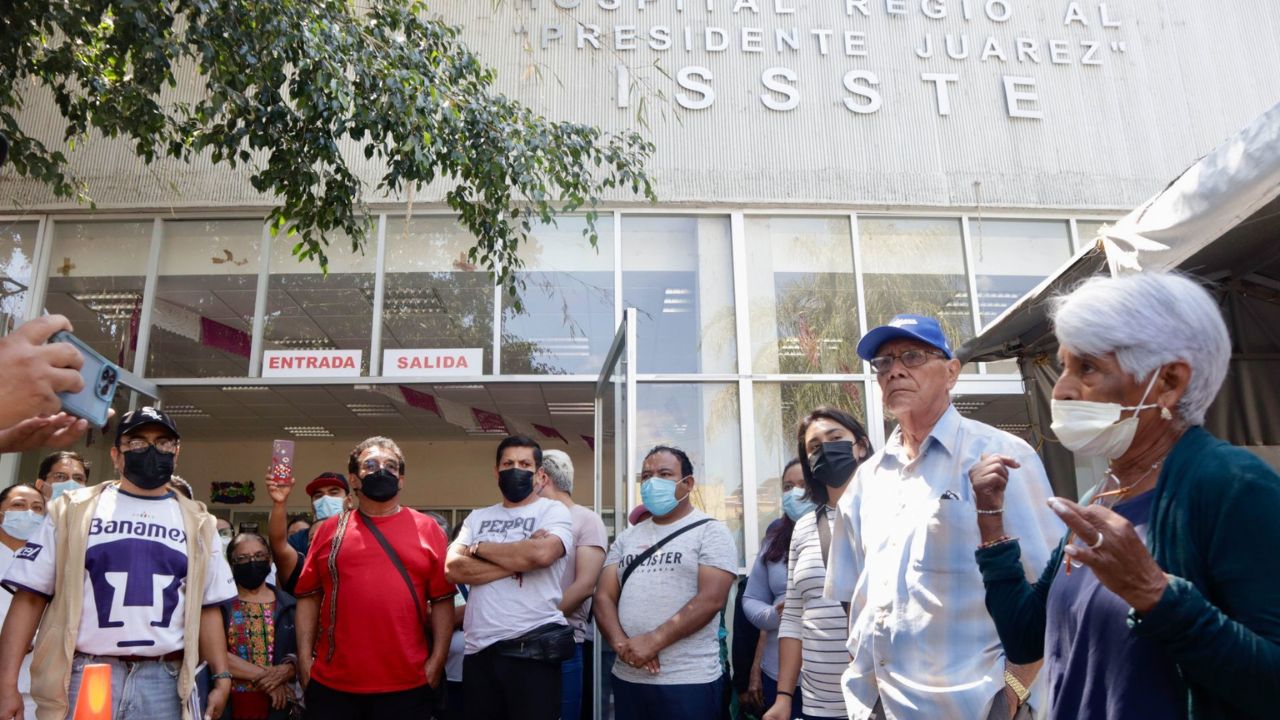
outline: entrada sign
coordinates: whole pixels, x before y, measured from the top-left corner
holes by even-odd
[[[262,373],[262,377],[359,377],[362,372],[362,350],[336,350],[264,350]]]
[[[384,351],[383,358],[382,375],[395,377],[448,375],[453,376],[467,376],[483,374],[483,350],[478,348],[466,349],[389,349]]]

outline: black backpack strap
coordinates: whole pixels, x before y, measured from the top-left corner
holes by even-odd
[[[666,544],[682,534],[712,521],[714,518],[705,518],[688,525],[673,532],[663,538],[633,559],[624,570],[619,580],[619,598],[627,580],[634,570]]]
[[[415,605],[419,622],[423,624],[424,632],[426,631],[426,623],[421,602],[407,570],[397,553],[381,532],[365,513],[359,513],[372,534],[397,570],[409,591]]]

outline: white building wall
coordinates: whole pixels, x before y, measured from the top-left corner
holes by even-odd
[[[502,88],[552,117],[640,130],[658,145],[651,168],[663,204],[782,206],[1127,209],[1147,198],[1192,161],[1280,99],[1280,3],[1264,0],[1219,3],[1194,0],[564,0],[473,1],[435,5],[500,75]],[[164,163],[145,168],[123,144],[94,141],[72,155],[100,208],[255,206],[269,202],[251,191],[244,172]],[[0,174],[0,198],[38,209],[70,207],[31,183],[15,181],[11,168]],[[771,67],[794,72],[795,109],[771,110],[761,96],[777,104],[788,96],[767,90],[760,76]],[[23,124],[53,132],[48,106],[34,101]],[[941,115],[936,85],[927,74],[948,76],[949,115]],[[1007,82],[1036,96],[1010,111]],[[852,94],[842,83],[849,71],[861,72],[862,95]],[[945,55],[948,34],[956,51],[967,41],[969,58],[955,61]],[[798,38],[799,50],[776,48],[778,30]],[[673,38],[671,49],[654,50],[649,40],[666,32]],[[707,95],[690,88],[705,79],[716,95],[705,109]],[[415,198],[426,207],[441,198],[433,187]],[[372,180],[377,169],[359,158],[353,164]],[[724,35],[728,49],[707,50],[708,27],[714,44]],[[619,92],[619,72],[632,79],[629,96]],[[933,40],[933,58],[918,57],[927,37]],[[1025,51],[1034,46],[1039,63]],[[620,193],[612,201],[634,201]]]

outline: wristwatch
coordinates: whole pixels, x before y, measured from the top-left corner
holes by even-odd
[[[1017,697],[1019,706],[1026,703],[1030,695],[1029,691],[1015,675],[1008,670],[1004,671],[1004,678],[1007,686],[1013,690]]]

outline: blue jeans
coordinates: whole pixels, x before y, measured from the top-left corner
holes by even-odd
[[[562,683],[561,696],[561,718],[577,720],[580,716],[583,693],[583,643],[576,643],[574,657],[561,662],[561,679]]]
[[[116,720],[182,720],[182,699],[178,697],[177,685],[181,661],[157,661],[125,662],[111,656],[91,656],[78,653],[73,658],[68,698],[70,715],[74,713],[84,667],[90,664],[106,664],[111,666],[111,685],[112,717]]]
[[[720,717],[724,704],[723,677],[709,683],[697,684],[667,685],[632,683],[612,677],[615,708],[615,720],[709,720]]]

